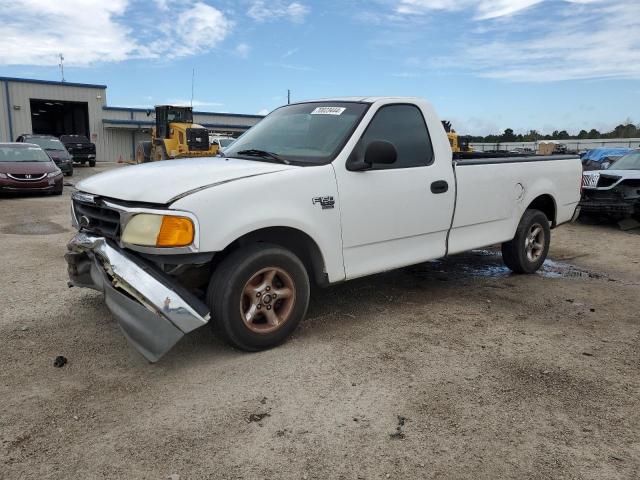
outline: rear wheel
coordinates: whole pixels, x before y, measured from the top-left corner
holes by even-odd
[[[526,210],[520,221],[513,240],[502,244],[502,255],[505,265],[515,273],[534,273],[541,267],[547,256],[550,244],[550,227],[549,222],[545,214],[538,210]]]
[[[164,142],[155,145],[152,151],[153,152],[152,156],[152,160],[155,161],[160,161],[167,160],[168,156]]]
[[[137,144],[136,151],[136,156],[135,160],[137,164],[145,163],[150,162],[151,158],[151,141],[142,141]]]
[[[306,313],[310,292],[309,278],[304,266],[298,257],[289,251],[278,246],[264,243],[259,243],[238,250],[225,259],[214,272],[207,293],[207,299],[216,328],[230,345],[245,351],[256,351],[271,348],[283,342],[295,329]]]
[[[94,160],[89,160],[89,166],[91,167],[95,167],[96,163],[96,161]]]

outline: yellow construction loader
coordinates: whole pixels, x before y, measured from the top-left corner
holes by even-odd
[[[193,114],[192,107],[188,107],[165,105],[155,106],[155,124],[151,132],[151,141],[145,141],[139,142],[136,148],[136,163],[182,158],[213,156],[218,153],[219,148],[218,144],[210,144],[208,130],[200,125],[193,123]],[[152,114],[149,110],[148,115]]]
[[[442,123],[444,127],[451,146],[452,151],[454,154],[463,152],[472,154],[473,150],[470,146],[468,137],[462,137],[457,134],[456,131],[451,128],[451,122],[444,120]]]

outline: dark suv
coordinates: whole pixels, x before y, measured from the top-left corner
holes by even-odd
[[[96,162],[96,147],[94,143],[90,142],[86,136],[82,135],[61,135],[60,140],[72,156],[74,161],[83,164],[88,163],[90,167],[94,167]]]
[[[73,176],[73,159],[61,141],[54,136],[33,134],[23,134],[16,139],[16,142],[35,144],[41,147],[49,156],[66,176]]]

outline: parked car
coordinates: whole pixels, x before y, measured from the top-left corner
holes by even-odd
[[[452,161],[453,153],[444,128],[434,109],[426,101],[413,98],[376,97],[290,104],[277,109],[241,137],[219,157],[143,164],[95,175],[79,183],[73,197],[72,221],[79,231],[69,244],[66,256],[71,285],[104,291],[106,302],[130,342],[150,361],[156,361],[187,333],[214,320],[225,341],[247,352],[270,348],[286,340],[306,314],[311,284],[328,285],[501,242],[504,263],[515,273],[534,273],[544,263],[550,244],[550,229],[572,220],[580,199],[581,167],[579,157],[509,157]]]
[[[610,165],[623,156],[633,151],[631,148],[619,148],[599,148],[588,150],[581,158],[583,166],[583,170],[587,171],[596,170],[602,170],[608,168]]]
[[[94,167],[96,162],[96,148],[94,143],[90,142],[86,136],[82,135],[61,135],[60,140],[64,145],[73,158],[73,161],[84,165],[84,164],[88,163],[90,167]]]
[[[54,162],[41,147],[35,144],[17,142],[15,143],[0,143],[0,192],[9,193],[48,193],[61,195],[63,191],[63,173]]]
[[[38,145],[46,152],[66,176],[73,176],[73,161],[72,157],[68,152],[65,147],[59,139],[51,135],[23,134],[16,139],[16,142],[24,142]]]
[[[614,165],[604,170],[584,172],[583,177],[583,193],[580,205],[582,214],[611,217],[618,220],[631,217],[640,218],[640,150],[635,150],[617,160]]]
[[[209,138],[210,144],[216,144],[219,146],[220,150],[223,150],[231,145],[236,139],[232,137],[213,135],[209,135]]]

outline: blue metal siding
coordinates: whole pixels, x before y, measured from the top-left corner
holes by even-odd
[[[13,77],[0,77],[0,81],[22,83],[40,84],[49,85],[67,86],[74,87],[92,88],[101,89],[107,89],[106,85],[88,84],[81,83],[63,82],[46,80],[30,79],[21,78]]]

